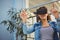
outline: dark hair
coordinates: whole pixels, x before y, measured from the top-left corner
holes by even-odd
[[[37,14],[36,17],[37,22],[40,22],[41,20],[39,16]],[[50,14],[48,14],[47,19],[49,21],[51,21]]]
[[[41,7],[38,9],[37,10],[36,14],[35,12],[36,16],[37,22],[41,21],[40,17],[37,15],[42,14],[44,14],[42,15],[47,14],[47,8],[43,6],[44,7]],[[51,20],[50,15],[48,15],[47,18],[47,20]]]

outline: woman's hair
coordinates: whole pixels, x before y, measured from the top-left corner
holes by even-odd
[[[40,22],[41,20],[39,16],[37,14],[36,17],[37,22]],[[50,13],[49,15],[48,13],[47,20],[50,21],[51,21]]]
[[[37,15],[41,14],[39,15],[43,14],[41,15],[47,14],[47,10],[48,11],[46,7],[44,6],[42,7],[39,8],[39,10],[38,8],[36,13],[37,21],[37,22],[41,21],[40,17]],[[47,20],[51,20],[50,15],[48,13]]]

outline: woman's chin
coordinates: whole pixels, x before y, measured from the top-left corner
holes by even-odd
[[[47,18],[42,18],[42,20],[45,20]]]

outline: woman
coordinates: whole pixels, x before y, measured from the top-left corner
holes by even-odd
[[[23,23],[23,30],[24,34],[28,34],[34,32],[35,32],[35,40],[59,40],[57,34],[57,30],[58,32],[57,27],[55,22],[51,22],[50,20],[51,20],[48,13],[47,12],[47,8],[45,7],[41,7],[38,9],[37,10],[35,13],[36,16],[37,14],[37,17],[38,21],[37,19],[38,22],[34,24],[31,28],[28,29],[26,24],[25,23],[28,17],[27,16],[25,11],[23,11],[20,15],[21,19],[22,17]]]

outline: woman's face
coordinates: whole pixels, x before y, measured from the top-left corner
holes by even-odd
[[[41,14],[37,15],[39,16],[41,20],[46,19],[47,19],[48,14]]]

